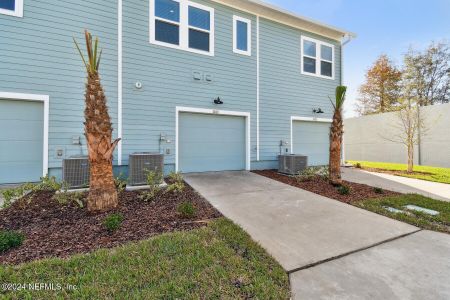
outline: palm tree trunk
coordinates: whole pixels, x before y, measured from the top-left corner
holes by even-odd
[[[86,86],[85,103],[86,101],[85,116],[85,133],[87,141],[90,165],[90,188],[87,206],[89,211],[105,211],[117,207],[118,203],[118,196],[114,181],[112,164],[113,152],[119,140],[117,140],[111,143],[112,137],[112,126],[107,107],[104,92],[100,82],[100,78],[97,72],[88,74],[88,80]]]
[[[329,166],[329,170],[330,182],[335,185],[339,185],[342,184],[341,173],[341,150],[342,146],[343,124],[342,116],[340,110],[335,110],[331,127],[330,134],[330,149]]]

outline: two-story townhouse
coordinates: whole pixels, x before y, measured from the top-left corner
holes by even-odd
[[[0,183],[35,181],[44,173],[61,177],[62,158],[87,154],[83,133],[84,85],[84,69],[71,38],[81,39],[85,27],[99,37],[103,52],[101,74],[114,127],[114,135],[122,139],[115,153],[115,170],[127,172],[128,155],[135,152],[156,152],[165,153],[165,171],[195,172],[276,168],[278,154],[288,152],[308,155],[311,165],[327,164],[328,155],[328,135],[332,112],[329,97],[333,97],[335,88],[342,80],[342,47],[354,34],[294,14],[256,0],[82,0],[0,0]]]

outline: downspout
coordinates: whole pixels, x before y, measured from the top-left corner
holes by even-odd
[[[343,69],[344,63],[344,46],[349,43],[352,39],[352,35],[347,34],[342,38],[341,43],[341,51],[340,70],[340,85],[344,85],[344,67]],[[346,157],[345,156],[345,129],[343,134],[341,143],[342,147],[341,160],[341,165],[344,166]]]

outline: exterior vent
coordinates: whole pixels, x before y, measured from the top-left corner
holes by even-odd
[[[139,185],[143,185],[147,184],[146,175],[147,171],[152,171],[163,172],[164,160],[164,155],[159,153],[134,153],[129,155],[129,184],[133,186]]]
[[[88,187],[89,185],[90,176],[89,161],[87,156],[75,156],[63,160],[62,172],[63,174],[63,182],[66,182],[70,188],[79,188]]]
[[[291,175],[296,175],[300,172],[307,168],[307,156],[290,154],[292,155],[279,155],[279,167],[278,172],[283,173]]]

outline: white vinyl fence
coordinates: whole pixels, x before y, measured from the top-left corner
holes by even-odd
[[[344,122],[344,144],[345,160],[355,160],[384,162],[403,163],[407,163],[407,153],[406,148],[403,144],[393,141],[400,134],[398,113],[394,112],[347,119]],[[444,167],[450,168],[450,104],[444,104],[425,107],[420,108],[420,114],[425,124],[426,132],[421,134],[421,144],[415,146],[415,163],[420,165]]]

